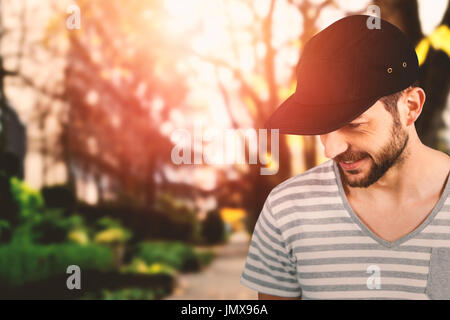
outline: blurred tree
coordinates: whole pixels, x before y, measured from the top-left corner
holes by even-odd
[[[15,76],[17,73],[14,71],[6,69],[4,65],[4,61],[1,50],[2,40],[6,34],[11,31],[6,29],[3,23],[3,7],[5,4],[0,0],[0,154],[3,155],[7,150],[7,138],[8,102],[7,98],[5,94],[5,78],[9,76]],[[20,56],[23,48],[19,48],[17,55]]]
[[[450,1],[448,2],[447,7],[442,20],[432,34],[427,37],[423,34],[419,17],[417,0],[377,0],[372,2],[381,7],[381,17],[397,26],[406,33],[417,49],[421,66],[419,77],[419,85],[426,91],[426,100],[420,117],[416,120],[415,124],[419,137],[423,143],[433,148],[448,152],[450,152],[448,144],[444,142],[440,134],[445,125],[443,115],[448,103],[450,80],[450,51],[448,47],[450,40]]]
[[[21,157],[17,149],[23,149],[23,152],[36,152],[42,155],[42,174],[44,184],[48,167],[60,159],[60,155],[57,141],[58,137],[49,137],[46,133],[48,119],[55,115],[62,99],[61,92],[61,83],[56,71],[48,75],[42,66],[50,61],[56,64],[58,60],[58,54],[49,50],[42,42],[40,36],[36,36],[39,32],[36,10],[39,7],[25,0],[1,0],[0,4],[1,8],[0,15],[0,107],[2,111],[0,115],[3,130],[0,129],[0,150],[14,150],[15,155]],[[23,114],[18,112],[28,129],[37,123],[38,135],[27,135],[26,140],[30,145],[22,143],[17,126],[11,123],[11,117],[8,121],[8,100],[6,86],[16,89],[20,88],[21,92],[32,92],[37,98],[30,114]],[[24,173],[21,162],[19,164],[20,173],[18,176],[23,177]],[[24,100],[10,95],[9,101],[17,99],[23,104]],[[16,111],[25,106],[21,105],[14,105]],[[19,117],[13,116],[18,119],[14,122],[19,122]],[[6,20],[10,21],[7,25]],[[48,5],[47,1],[44,6]]]
[[[170,151],[173,146],[168,137],[160,132],[161,124],[168,120],[171,112],[181,103],[186,90],[181,77],[173,67],[177,53],[159,30],[161,21],[151,13],[161,10],[162,1],[151,2],[140,0],[128,1],[125,6],[122,1],[79,1],[83,17],[81,30],[69,30],[67,33],[70,44],[68,58],[71,63],[67,65],[65,76],[65,97],[70,104],[62,143],[66,160],[69,165],[73,185],[76,166],[95,176],[100,201],[103,193],[101,179],[103,173],[120,182],[122,191],[132,195],[135,201],[145,204],[153,203],[156,191],[155,180],[156,171],[162,173],[163,164],[170,164]]]

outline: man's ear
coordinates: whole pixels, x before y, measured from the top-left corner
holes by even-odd
[[[406,110],[406,125],[408,126],[414,123],[420,115],[422,111],[423,106],[426,99],[426,95],[424,90],[419,87],[413,87],[407,90],[404,99]]]

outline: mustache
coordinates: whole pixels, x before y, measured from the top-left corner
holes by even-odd
[[[346,152],[342,154],[335,157],[334,160],[337,162],[353,161],[357,161],[370,156],[368,153],[364,152],[356,152],[358,153],[352,152]]]

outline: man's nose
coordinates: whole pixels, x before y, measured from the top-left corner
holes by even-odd
[[[346,141],[344,136],[337,130],[320,136],[321,141],[324,147],[324,152],[326,157],[330,158],[334,158],[348,149],[348,144]]]

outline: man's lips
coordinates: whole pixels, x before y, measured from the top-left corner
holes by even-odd
[[[343,162],[341,161],[339,162],[341,166],[344,170],[352,170],[357,168],[366,158],[363,158],[359,160],[354,162],[348,163]]]

